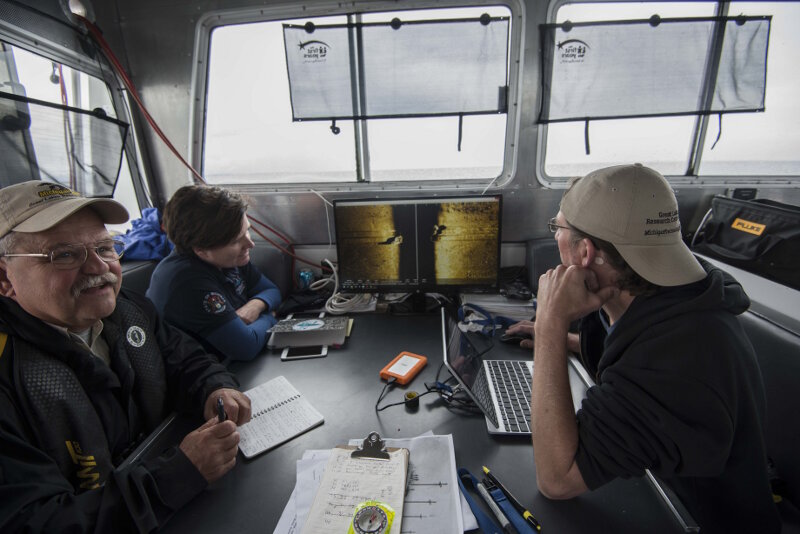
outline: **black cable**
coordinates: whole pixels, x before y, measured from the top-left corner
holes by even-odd
[[[483,413],[470,397],[462,390],[456,387],[455,391],[446,384],[455,379],[451,376],[442,383],[439,378],[444,364],[442,363],[437,370],[435,383],[431,384],[425,383],[425,392],[402,401],[388,404],[384,406],[379,406],[381,402],[396,384],[396,378],[391,377],[384,386],[375,405],[376,413],[393,406],[406,405],[412,400],[418,402],[419,398],[432,393],[438,393],[446,408],[450,411],[460,411],[472,415],[479,415]]]
[[[379,408],[378,405],[381,399],[376,404],[376,411],[379,412],[393,406],[404,405],[409,401],[406,400],[399,402],[388,404]],[[419,398],[431,393],[437,392],[439,390],[429,390],[413,398],[418,400]]]
[[[396,377],[391,377],[384,386],[382,391],[376,403],[375,408],[376,411],[380,411],[384,408],[380,409],[379,410],[378,406],[381,401],[385,396],[387,392],[387,388],[390,386],[394,386],[396,382]]]

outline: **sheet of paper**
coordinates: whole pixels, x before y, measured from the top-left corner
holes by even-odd
[[[462,516],[452,436],[448,435],[430,435],[407,439],[384,439],[386,447],[401,447],[409,450],[408,491],[406,495],[402,527],[405,532],[433,532],[444,534],[461,534],[465,530]],[[356,444],[359,440],[353,440],[349,444]]]
[[[408,465],[408,450],[402,449],[391,451],[389,461],[355,458],[351,457],[352,449],[334,448],[326,464],[318,490],[302,530],[302,534],[340,534],[347,531],[357,505],[368,500],[375,500],[386,504],[394,510],[397,518],[402,517],[404,495]],[[394,520],[390,534],[399,534],[401,521]]]
[[[296,487],[273,534],[294,534],[300,532],[318,487],[325,464],[332,450],[306,450],[297,464]],[[452,486],[429,486],[430,496],[437,497],[443,489],[455,488],[460,502],[460,511],[462,519],[462,532],[478,528],[477,520],[458,489],[454,452],[451,436],[435,436],[430,431],[417,438],[417,443],[410,440],[386,440],[387,446],[407,448],[412,451],[424,446],[424,442],[418,438],[428,437],[438,441],[444,441],[450,449],[448,462],[437,463],[435,467],[447,473],[442,475],[452,479]],[[431,506],[430,512],[432,524],[447,525],[442,532],[456,532],[458,526],[447,516],[447,512],[440,507],[438,503]],[[410,455],[409,474],[414,468],[414,456],[413,451]],[[407,514],[410,507],[407,495],[404,509]],[[288,515],[292,515],[291,520],[283,518]],[[416,490],[422,490],[424,486],[418,486]],[[420,497],[421,492],[416,492],[416,497]],[[354,444],[360,440],[353,440],[350,444]],[[288,529],[289,525],[293,525],[293,530]],[[404,518],[404,531],[406,531]]]
[[[300,528],[297,524],[298,517],[296,511],[296,499],[297,487],[292,492],[292,493],[286,506],[283,511],[281,516],[272,534],[280,533],[283,534],[295,534],[299,532]]]
[[[313,450],[305,451],[301,460],[297,460],[297,473],[295,511],[297,518],[297,532],[301,531],[312,505],[324,471],[325,465],[331,454],[331,449],[325,450]]]

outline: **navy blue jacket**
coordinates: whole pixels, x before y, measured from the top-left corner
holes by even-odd
[[[207,349],[232,360],[251,360],[262,351],[268,338],[267,330],[277,322],[272,313],[281,302],[280,290],[250,263],[242,267],[222,270],[190,254],[183,255],[174,250],[169,256],[160,262],[152,274],[149,288],[146,293],[167,322],[189,333],[205,345]],[[252,299],[260,299],[268,306],[254,323],[246,324],[236,313],[237,309]]]

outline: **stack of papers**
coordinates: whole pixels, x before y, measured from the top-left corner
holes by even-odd
[[[403,531],[416,532],[434,532],[446,534],[460,534],[466,530],[477,528],[477,523],[468,505],[463,501],[458,486],[452,435],[433,435],[429,433],[420,437],[408,439],[383,439],[387,448],[395,447],[409,450],[408,474],[408,486],[404,501],[402,525]],[[297,483],[273,534],[296,534],[302,531],[316,495],[332,450],[307,450],[297,462]],[[360,445],[364,438],[351,440],[349,445]]]
[[[502,316],[516,321],[531,320],[535,315],[536,306],[535,299],[526,300],[510,299],[498,294],[474,293],[462,293],[460,296],[461,305],[469,304],[473,304],[481,308],[494,316]]]

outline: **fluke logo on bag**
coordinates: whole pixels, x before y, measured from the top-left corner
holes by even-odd
[[[733,222],[731,226],[733,229],[760,236],[764,232],[766,225],[757,223],[739,218],[736,218]]]
[[[96,470],[97,464],[93,455],[84,455],[79,443],[72,441],[66,441],[65,443],[73,462],[82,468],[77,471],[77,476],[80,482],[80,487],[84,489],[94,489],[99,487],[99,479],[100,475]]]

